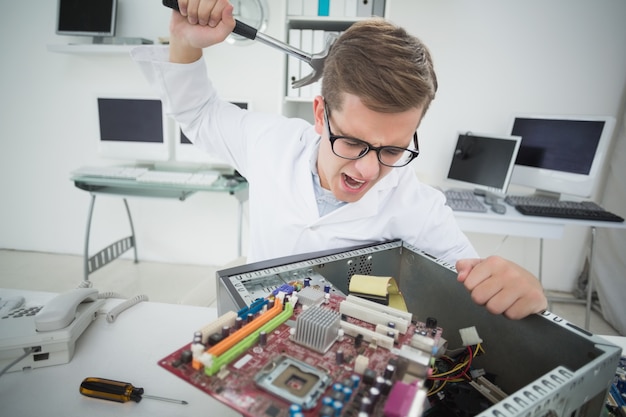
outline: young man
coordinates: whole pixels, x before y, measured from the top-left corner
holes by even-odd
[[[219,156],[238,170],[249,182],[250,239],[249,262],[296,254],[396,239],[401,239],[435,256],[456,264],[459,280],[471,293],[473,300],[495,314],[504,314],[510,318],[520,318],[546,309],[547,301],[537,279],[521,267],[498,257],[480,259],[456,222],[441,193],[419,182],[409,164],[419,153],[417,129],[437,89],[437,82],[429,52],[423,44],[400,28],[378,18],[354,24],[333,45],[324,67],[322,94],[313,100],[314,126],[303,120],[244,111],[219,99],[206,75],[202,49],[223,41],[235,27],[231,5],[225,0],[179,0],[180,12],[172,13],[169,47],[139,47],[133,51],[133,56],[159,93],[167,110],[183,127],[187,136],[198,146]]]

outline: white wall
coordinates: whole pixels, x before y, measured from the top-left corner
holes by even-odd
[[[388,17],[425,41],[433,53],[441,89],[420,129],[421,154],[415,166],[422,179],[439,184],[445,173],[457,130],[507,133],[512,112],[530,112],[617,115],[626,80],[626,2],[619,0],[582,1],[560,0],[466,1],[388,0]],[[127,55],[88,55],[51,53],[45,45],[67,43],[75,39],[54,35],[56,1],[34,0],[8,4],[0,17],[0,42],[2,54],[2,76],[0,80],[0,185],[2,192],[0,211],[0,248],[82,254],[89,195],[75,188],[69,180],[69,172],[79,166],[104,162],[97,155],[97,120],[95,102],[96,94],[134,93],[145,94],[152,92]],[[140,259],[220,266],[236,256],[236,201],[228,195],[197,194],[184,203],[174,200],[130,199],[138,239]],[[245,46],[220,45],[205,52],[210,73],[224,98],[249,100],[256,110],[280,112],[284,60],[280,53],[260,44]],[[578,273],[587,231],[569,227],[564,240],[545,242],[544,281],[548,288],[570,290]],[[118,36],[167,37],[169,11],[153,0],[120,0]],[[128,233],[122,201],[106,196],[96,203],[91,246],[95,250]],[[483,256],[497,250],[537,273],[538,243],[532,239],[510,238],[501,246],[502,237],[474,233],[471,238]],[[268,34],[284,40],[284,0],[272,1]]]

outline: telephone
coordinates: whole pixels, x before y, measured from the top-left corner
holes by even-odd
[[[0,317],[0,370],[14,362],[6,372],[18,371],[27,368],[36,368],[67,363],[72,358],[76,341],[94,319],[105,300],[98,298],[98,290],[91,288],[78,288],[57,295],[42,304],[29,302],[29,295],[27,291],[19,294],[26,300],[21,306]]]

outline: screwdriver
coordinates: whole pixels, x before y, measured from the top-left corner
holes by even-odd
[[[143,388],[133,386],[131,383],[112,380],[94,377],[88,377],[83,380],[80,386],[80,393],[86,396],[123,403],[130,401],[140,402],[142,398],[146,398],[186,405],[187,401],[173,399],[149,395],[145,395]]]

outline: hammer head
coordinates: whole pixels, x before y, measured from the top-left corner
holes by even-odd
[[[313,70],[310,74],[299,80],[292,80],[292,88],[300,88],[318,81],[323,75],[324,63],[334,43],[338,37],[336,34],[330,33],[327,36],[324,49],[320,52],[312,54],[310,60],[306,62],[311,66]]]

